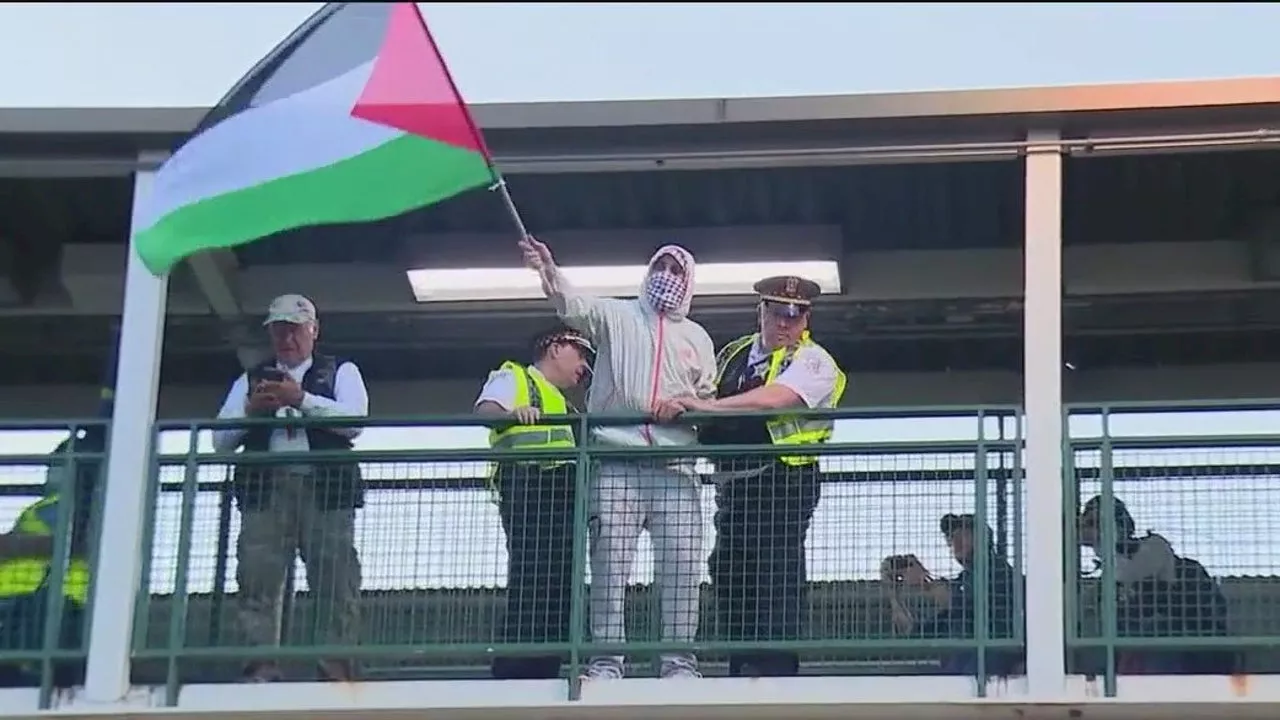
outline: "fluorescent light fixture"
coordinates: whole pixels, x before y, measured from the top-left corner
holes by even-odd
[[[498,268],[420,269],[407,271],[407,276],[417,302],[452,302],[537,299],[543,297],[539,278],[535,272],[526,268]],[[751,295],[754,283],[763,278],[776,275],[798,275],[815,281],[825,295],[841,292],[838,262],[832,261],[814,261],[727,263],[703,263],[696,266],[695,296]],[[561,271],[578,290],[600,296],[617,297],[636,297],[647,270],[647,265],[597,266],[561,267]]]

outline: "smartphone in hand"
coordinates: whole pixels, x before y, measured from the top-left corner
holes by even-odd
[[[252,371],[249,377],[251,386],[256,386],[258,383],[266,381],[273,382],[281,382],[286,380],[287,376],[285,372],[277,368],[263,368]]]

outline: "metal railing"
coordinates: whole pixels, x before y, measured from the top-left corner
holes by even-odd
[[[399,565],[399,590],[367,591],[363,598],[364,629],[359,647],[322,646],[297,629],[317,621],[306,608],[317,599],[311,591],[299,596],[281,647],[247,647],[229,638],[234,625],[225,537],[231,534],[235,514],[224,492],[219,494],[215,521],[212,498],[199,514],[197,499],[235,465],[240,468],[284,468],[304,462],[321,469],[325,463],[350,463],[351,452],[213,454],[195,452],[195,433],[208,428],[230,426],[219,422],[161,423],[159,431],[192,430],[192,444],[188,453],[158,458],[153,497],[161,499],[167,491],[182,493],[176,552],[164,564],[171,566],[172,588],[167,598],[155,594],[155,573],[147,572],[149,607],[139,612],[135,659],[143,674],[169,685],[236,672],[236,663],[255,658],[363,657],[366,676],[483,675],[492,657],[564,654],[566,676],[575,679],[590,656],[623,653],[637,660],[663,653],[695,651],[703,661],[703,672],[721,673],[726,655],[758,647],[801,653],[805,673],[939,672],[939,664],[960,653],[972,653],[974,672],[985,676],[990,654],[1016,654],[1021,643],[1021,552],[1008,527],[1019,522],[1019,439],[1015,408],[890,411],[844,410],[822,415],[835,419],[969,417],[975,440],[832,442],[804,453],[822,458],[816,480],[826,494],[810,532],[810,575],[813,576],[814,552],[828,559],[859,543],[859,537],[885,537],[885,518],[868,517],[861,529],[822,504],[856,507],[842,487],[867,487],[889,505],[902,501],[901,527],[913,523],[934,529],[913,534],[937,538],[936,549],[892,548],[899,552],[917,552],[927,563],[946,565],[940,531],[935,527],[943,511],[925,519],[909,509],[925,483],[942,489],[946,512],[973,514],[977,545],[1013,550],[1002,575],[1017,579],[1002,588],[1010,597],[991,599],[987,587],[989,555],[975,561],[972,618],[957,618],[957,626],[966,622],[977,630],[967,635],[894,631],[886,592],[875,579],[879,557],[856,573],[833,572],[807,585],[804,625],[808,630],[797,636],[763,642],[724,639],[715,597],[699,559],[699,604],[703,611],[694,641],[679,642],[658,636],[651,584],[645,577],[628,590],[628,639],[624,646],[592,641],[588,630],[588,499],[593,468],[603,463],[635,463],[650,468],[672,461],[720,462],[744,470],[750,462],[744,458],[766,458],[779,454],[765,445],[634,448],[590,445],[567,450],[521,451],[449,448],[357,451],[371,494],[398,495],[395,499],[377,498],[364,511],[361,550],[367,568]],[[501,585],[506,572],[502,530],[484,487],[486,464],[573,462],[573,583],[568,639],[552,642],[505,642],[497,629],[501,622],[502,590],[480,586]],[[415,558],[433,548],[420,539],[421,527],[385,528],[398,522],[385,512],[384,502],[401,511],[451,526],[464,526],[480,548],[456,557]],[[482,422],[473,415],[362,421],[364,427],[453,427]],[[546,424],[572,424],[584,438],[599,426],[636,424],[638,417],[567,417],[545,419]],[[217,540],[193,563],[195,524],[216,524]],[[712,476],[701,475],[699,516],[711,515],[715,492]],[[214,578],[207,599],[192,599],[193,575]],[[994,614],[1015,630],[992,638],[988,618]],[[918,605],[929,601],[921,592],[902,601],[914,604],[924,620],[935,613]],[[396,586],[366,570],[366,585]],[[312,427],[351,425],[340,420],[316,422]],[[201,469],[213,467],[219,479],[201,478]],[[993,517],[1001,529],[986,537]],[[258,426],[279,426],[274,420],[249,423]],[[702,525],[690,531],[715,533]],[[387,546],[401,551],[388,558]]]
[[[364,678],[487,677],[493,658],[562,654],[562,673],[572,680],[595,654],[626,654],[633,674],[650,674],[660,653],[697,652],[704,674],[724,674],[729,655],[761,647],[798,653],[803,674],[957,673],[985,676],[1016,668],[1023,641],[1024,524],[1021,419],[1016,407],[837,411],[831,418],[880,421],[959,418],[972,427],[972,439],[926,440],[892,437],[834,441],[807,453],[819,456],[821,497],[808,532],[808,579],[799,630],[786,638],[730,639],[715,579],[701,570],[697,582],[700,619],[692,641],[664,640],[650,544],[643,543],[625,595],[627,642],[620,646],[591,639],[588,500],[593,474],[601,463],[628,462],[651,468],[673,460],[697,460],[703,534],[711,550],[718,477],[707,467],[718,460],[734,471],[777,450],[766,446],[619,448],[587,444],[563,451],[501,451],[459,447],[341,452],[223,454],[197,451],[197,433],[227,422],[158,423],[156,431],[192,430],[188,452],[154,457],[145,562],[135,628],[134,681],[168,686],[171,702],[183,683],[231,680],[249,659],[278,659],[289,676],[305,677],[317,658],[358,658]],[[1273,480],[1280,471],[1280,438],[1266,423],[1227,435],[1211,413],[1278,409],[1270,403],[1069,407],[1069,421],[1094,425],[1070,438],[1063,485],[1068,671],[1103,677],[1108,695],[1116,691],[1116,677],[1180,657],[1190,668],[1212,652],[1231,654],[1240,669],[1266,673],[1280,668],[1280,614],[1273,611],[1277,589],[1273,540],[1280,518]],[[364,471],[368,503],[360,514],[356,544],[364,567],[359,641],[336,647],[320,637],[329,624],[321,592],[308,586],[304,564],[293,563],[285,584],[279,646],[246,646],[236,574],[240,515],[230,481],[233,467],[275,470],[302,463],[322,467],[354,458]],[[573,526],[568,630],[562,639],[507,642],[502,625],[507,597],[507,539],[486,478],[494,463],[571,461]],[[1132,596],[1118,548],[1115,499],[1122,499],[1140,526],[1168,538],[1178,557],[1198,561],[1225,599],[1223,623],[1180,629],[1167,622],[1134,628]],[[54,554],[45,593],[56,600],[39,616],[36,642],[0,647],[0,668],[18,668],[47,694],[74,675],[86,649],[68,646],[65,627],[83,623],[84,613],[67,613],[60,586],[72,553],[73,528],[96,538],[97,517],[85,529],[75,521],[83,506],[75,494],[58,507]],[[882,581],[879,564],[885,556],[912,553],[939,576],[957,573],[937,523],[945,513],[972,513],[976,545],[994,550],[973,555],[970,615],[960,624],[966,632],[922,632],[920,627],[939,607],[925,592]],[[54,454],[0,455],[13,480],[0,484],[0,496],[36,500],[38,473],[50,467],[77,477],[102,469],[105,454],[71,443]],[[1206,419],[1198,433],[1134,433],[1119,427],[1127,414],[1193,412]],[[361,427],[444,428],[479,423],[472,415],[360,420]],[[1098,554],[1082,548],[1075,518],[1086,498],[1102,497]],[[636,417],[547,418],[571,424],[583,438],[596,426],[635,423]],[[992,589],[992,557],[1008,564],[1010,581]],[[905,632],[890,600],[894,594],[917,622]],[[75,422],[56,427],[71,434],[95,423]],[[10,502],[5,524],[15,519],[19,503]],[[313,427],[350,425],[350,421],[319,421]],[[1149,615],[1162,610],[1148,591]],[[9,422],[0,432],[33,427]]]
[[[65,422],[35,423],[20,421],[0,421],[0,433],[20,431],[66,432],[66,438],[50,453],[4,454],[0,462],[8,471],[8,482],[0,483],[0,497],[16,500],[21,504],[11,518],[0,518],[11,537],[29,508],[31,519],[43,525],[43,534],[50,539],[46,554],[36,565],[22,563],[21,553],[0,553],[0,674],[5,686],[33,685],[39,688],[41,705],[47,705],[56,687],[82,682],[93,584],[86,589],[87,602],[81,604],[79,594],[64,587],[72,563],[96,564],[99,543],[91,541],[100,534],[101,476],[105,471],[107,423],[101,420],[74,420]],[[57,498],[52,512],[35,512],[39,500]],[[27,594],[14,591],[39,584],[39,592]]]
[[[1280,404],[1272,402],[1074,406],[1069,412],[1076,418],[1088,416],[1095,426],[1089,437],[1071,438],[1062,491],[1069,522],[1064,523],[1068,661],[1068,672],[1102,677],[1106,695],[1115,695],[1118,676],[1129,674],[1232,674],[1238,672],[1276,672],[1280,667],[1280,614],[1274,611],[1277,588],[1275,531],[1280,525],[1280,512],[1270,511],[1280,499],[1280,431],[1274,421],[1259,414],[1280,411]],[[1196,426],[1196,432],[1163,433],[1152,427],[1136,432],[1134,418],[1148,420],[1173,411]],[[1080,511],[1092,499],[1098,508],[1094,538],[1086,538]],[[1224,429],[1229,412],[1236,427]]]

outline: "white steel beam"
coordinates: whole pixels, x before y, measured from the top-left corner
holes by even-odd
[[[1034,608],[1035,622],[1026,622],[1026,665],[1029,696],[1049,702],[1062,696],[1066,689],[1065,660],[1063,557],[1063,458],[1062,321],[1063,299],[1062,254],[1062,149],[1057,132],[1038,132],[1030,135],[1025,163],[1026,179],[1024,282],[1024,405],[1026,420],[1025,475],[1026,527],[1034,529],[1035,537],[1026,539],[1026,608]]]
[[[85,693],[87,703],[112,704],[122,701],[129,691],[133,621],[142,564],[141,558],[148,545],[143,529],[157,402],[168,283],[168,276],[155,277],[142,263],[136,252],[129,252],[117,374],[99,547],[109,550],[99,554],[95,575],[99,579],[92,598]],[[133,217],[151,192],[155,169],[140,169],[135,177]]]

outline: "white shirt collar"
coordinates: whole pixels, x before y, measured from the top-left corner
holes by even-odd
[[[286,366],[277,360],[276,365],[279,369],[284,371],[295,377],[300,377],[306,373],[313,366],[313,358],[309,356],[296,366],[292,368]]]

